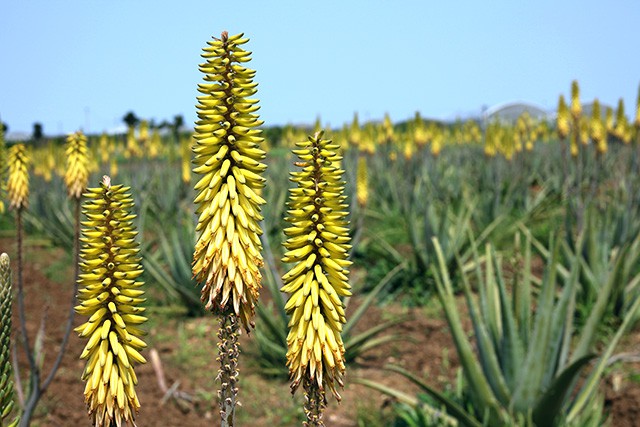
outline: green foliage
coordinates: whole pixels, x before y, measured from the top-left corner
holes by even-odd
[[[591,353],[596,338],[595,327],[602,319],[603,310],[593,310],[583,330],[577,330],[574,326],[576,299],[582,265],[579,259],[571,258],[568,271],[559,265],[560,242],[556,241],[549,247],[546,269],[539,290],[534,291],[531,269],[532,250],[529,238],[524,246],[522,274],[515,276],[510,296],[500,260],[489,244],[483,259],[474,251],[475,277],[478,297],[474,296],[467,275],[461,275],[463,291],[474,330],[476,354],[461,321],[443,251],[435,238],[434,245],[438,260],[436,279],[437,289],[464,373],[465,387],[471,407],[467,410],[454,400],[433,389],[413,374],[398,367],[389,368],[406,377],[447,409],[447,413],[463,425],[475,426],[484,425],[585,425],[586,419],[594,423],[601,422],[602,398],[597,396],[597,388],[607,362],[619,340],[628,328],[634,314],[640,306],[640,299],[636,298],[628,313],[584,380],[577,387],[577,381],[582,372],[596,356]],[[381,391],[392,395],[392,390],[379,387]],[[605,300],[610,292],[604,289]],[[430,405],[429,413],[437,409]]]
[[[191,261],[195,239],[194,226],[190,216],[184,218],[174,227],[158,230],[155,250],[151,250],[152,245],[146,245],[143,251],[144,266],[147,273],[155,284],[161,287],[163,294],[157,300],[166,306],[179,303],[186,308],[187,315],[191,316],[202,315],[204,311],[200,299],[200,292],[195,281],[192,277],[191,270]]]
[[[29,231],[37,233],[50,239],[54,245],[59,246],[63,248],[70,253],[73,249],[74,223],[74,216],[72,206],[66,199],[63,188],[61,183],[59,190],[53,189],[43,192],[35,192],[31,197],[31,203],[28,210],[25,211],[25,221]]]

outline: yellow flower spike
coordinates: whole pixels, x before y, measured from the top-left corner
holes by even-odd
[[[589,139],[590,127],[589,122],[585,117],[581,117],[579,121],[579,127],[578,131],[579,139],[580,143],[584,146],[589,144]]]
[[[444,134],[443,136],[442,132],[438,132],[433,138],[431,146],[431,153],[434,157],[438,157],[442,149],[442,145],[444,138]]]
[[[191,163],[190,165],[192,145],[189,139],[184,138],[181,142],[181,153],[182,175],[182,180],[184,184],[189,184],[191,181]]]
[[[636,113],[634,122],[634,126],[638,129],[640,129],[640,88],[639,86],[638,93],[638,94],[636,106]]]
[[[621,97],[618,102],[618,106],[616,112],[616,120],[615,125],[612,132],[616,137],[626,143],[630,142],[630,138],[627,138],[629,123],[625,111],[624,101]]]
[[[100,154],[100,161],[105,165],[109,160],[112,142],[107,134],[103,132],[100,137],[99,142],[99,148],[98,150]]]
[[[8,198],[10,202],[10,208],[20,210],[26,208],[28,204],[29,188],[29,167],[31,163],[24,144],[18,143],[11,147],[8,154],[8,166],[9,170],[8,175],[7,188]]]
[[[605,129],[608,134],[614,133],[613,132],[614,128],[613,109],[610,107],[606,107],[605,114]]]
[[[340,298],[351,295],[348,279],[348,257],[349,243],[346,198],[343,194],[345,183],[342,179],[341,158],[337,151],[339,147],[330,140],[322,139],[323,133],[319,132],[306,141],[295,144],[300,148],[294,151],[300,159],[295,165],[301,167],[300,171],[292,172],[290,180],[298,185],[290,190],[289,209],[286,219],[291,225],[286,232],[288,238],[284,245],[287,251],[284,255],[283,262],[295,263],[283,277],[284,288],[290,295],[285,309],[290,316],[287,359],[293,392],[303,383],[307,400],[305,411],[310,422],[319,422],[326,402],[324,393],[327,386],[340,401],[336,386],[343,387],[343,376],[345,371],[344,348],[340,333],[345,322],[344,306]]]
[[[358,160],[357,172],[356,185],[356,198],[359,206],[364,208],[367,204],[368,200],[368,187],[367,164],[366,157],[363,155],[361,155]]]
[[[569,112],[563,95],[560,95],[559,100],[557,114],[557,129],[558,135],[561,140],[565,140],[567,137],[570,131]]]
[[[255,113],[258,109],[257,99],[249,98],[256,93],[255,72],[241,64],[250,61],[250,53],[239,46],[249,41],[241,35],[230,36],[224,31],[220,38],[209,42],[202,55],[207,61],[199,66],[204,75],[204,83],[197,85],[202,95],[197,98],[198,120],[195,127],[193,153],[194,173],[201,175],[194,187],[198,193],[195,200],[199,217],[197,228],[198,236],[193,259],[193,275],[203,286],[201,297],[207,309],[219,314],[235,313],[246,330],[252,326],[262,277],[259,269],[263,264],[260,239],[260,208],[264,201],[259,195],[264,184],[262,174],[267,166],[261,162],[265,156],[261,146],[264,140],[258,127],[263,123]]]
[[[148,147],[148,156],[151,158],[156,158],[159,156],[162,145],[161,137],[158,129],[156,127],[152,132]]]
[[[582,113],[582,108],[580,100],[579,88],[577,80],[573,80],[571,86],[571,98],[570,113],[575,123],[578,121]]]
[[[608,149],[607,144],[606,129],[602,121],[601,108],[598,98],[596,98],[593,103],[592,115],[589,127],[589,134],[595,146],[597,154],[601,155],[607,152]]]
[[[5,213],[5,206],[4,202],[6,195],[6,184],[7,162],[7,151],[4,138],[4,129],[2,121],[0,119],[0,215]]]
[[[68,191],[69,197],[80,199],[83,192],[87,186],[89,174],[88,167],[88,160],[87,137],[80,131],[72,134],[67,137],[67,146],[65,151],[67,162],[67,168],[64,175],[64,181]]]
[[[354,147],[358,147],[360,145],[362,138],[362,134],[359,122],[358,114],[354,113],[353,119],[348,131],[348,143]]]
[[[121,185],[112,185],[109,177],[105,176],[99,187],[87,189],[83,209],[88,219],[84,224],[80,264],[81,272],[78,282],[82,287],[79,292],[76,312],[89,317],[87,321],[74,330],[82,337],[89,337],[81,357],[87,361],[82,379],[86,381],[85,398],[93,424],[97,427],[127,424],[134,425],[134,418],[140,406],[133,384],[137,382],[133,365],[147,362],[139,352],[147,346],[139,337],[143,332],[137,327],[148,319],[135,313],[145,311],[139,305],[144,301],[143,292],[140,288],[143,283],[134,281],[142,272],[141,260],[138,256],[139,246],[134,239],[137,233],[132,221],[135,216],[130,213],[134,205],[128,188]]]

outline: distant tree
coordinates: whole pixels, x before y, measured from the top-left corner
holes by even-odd
[[[174,127],[178,130],[182,127],[184,126],[184,119],[182,115],[178,115],[174,116]]]
[[[9,127],[6,123],[2,122],[1,121],[1,125],[3,134],[9,133],[8,132]]]
[[[134,128],[140,121],[140,120],[135,114],[133,111],[129,111],[122,119],[129,128]]]
[[[43,137],[43,126],[40,122],[35,122],[33,125],[33,132],[32,137],[34,141],[40,141]]]
[[[176,115],[175,117],[174,115],[174,120],[172,126],[172,130],[176,142],[179,142],[179,136],[180,130],[184,125],[184,119],[182,115]]]

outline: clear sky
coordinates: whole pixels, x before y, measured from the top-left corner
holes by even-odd
[[[5,0],[0,8],[0,118],[13,131],[31,132],[35,121],[43,123],[45,135],[68,133],[81,128],[92,133],[119,127],[126,112],[132,110],[140,117],[161,121],[182,114],[188,124],[195,120],[196,85],[203,78],[198,69],[201,50],[208,39],[226,29],[231,34],[242,32],[252,40],[245,47],[254,53],[249,66],[256,69],[262,120],[268,125],[311,123],[320,115],[323,123],[338,127],[358,113],[362,121],[381,119],[387,111],[394,121],[407,119],[419,110],[424,117],[451,119],[481,112],[481,107],[520,99],[553,110],[561,93],[568,95],[572,79],[579,81],[583,103],[597,98],[613,107],[623,96],[628,116],[634,112],[640,78],[640,1],[555,1],[346,1],[259,1],[37,0]]]

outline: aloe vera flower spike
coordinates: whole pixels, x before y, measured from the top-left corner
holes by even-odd
[[[75,329],[81,337],[89,339],[80,357],[87,362],[82,377],[86,384],[84,395],[93,424],[97,427],[106,427],[132,424],[140,405],[135,389],[137,380],[133,365],[147,363],[140,351],[147,346],[141,338],[145,333],[140,327],[147,319],[142,314],[145,309],[139,305],[145,301],[142,288],[143,282],[137,280],[143,272],[139,255],[139,245],[135,240],[137,233],[132,221],[136,216],[130,213],[133,203],[128,187],[112,185],[109,177],[105,176],[99,187],[89,188],[85,194],[86,200],[83,206],[87,219],[83,224],[81,259],[80,289],[76,311],[80,314],[88,317],[87,321]]]
[[[322,425],[322,410],[326,404],[325,387],[329,388],[337,399],[341,400],[335,386],[343,387],[343,376],[345,372],[344,349],[341,332],[346,319],[342,297],[351,295],[348,279],[348,267],[352,264],[348,259],[349,243],[346,198],[343,194],[345,184],[342,180],[341,157],[338,153],[339,146],[330,140],[322,139],[324,133],[318,132],[306,141],[296,144],[299,148],[293,151],[301,160],[295,164],[302,170],[291,173],[291,180],[298,186],[291,189],[286,221],[292,225],[284,230],[288,238],[284,244],[286,251],[282,262],[295,264],[284,276],[282,291],[291,294],[284,308],[291,317],[289,324],[287,363],[292,381],[291,388],[293,393],[303,383],[307,402],[304,408],[310,425]]]
[[[27,207],[28,203],[29,189],[29,175],[28,170],[30,162],[25,145],[20,143],[11,147],[8,154],[8,162],[9,168],[7,186],[7,193],[11,209],[21,210]]]
[[[250,53],[239,47],[249,41],[241,34],[230,36],[224,31],[220,38],[209,42],[202,55],[207,61],[200,65],[206,83],[199,84],[198,89],[203,95],[198,97],[198,120],[195,127],[194,172],[201,177],[195,186],[198,223],[196,230],[198,236],[193,259],[193,274],[197,281],[203,284],[202,299],[207,309],[219,314],[234,313],[247,331],[252,326],[261,280],[260,268],[263,264],[259,235],[263,233],[258,223],[261,219],[260,206],[265,203],[260,193],[265,181],[262,175],[267,166],[260,161],[266,156],[260,146],[264,141],[258,128],[262,123],[254,113],[258,110],[257,99],[248,98],[256,93],[255,71],[240,65],[250,60]]]
[[[80,199],[82,194],[87,186],[89,174],[88,167],[88,160],[87,138],[81,131],[72,134],[67,137],[67,145],[65,153],[67,157],[67,168],[64,177],[64,182],[67,187],[69,196],[76,199]]]
[[[192,270],[194,278],[203,285],[200,297],[207,309],[220,316],[218,350],[220,367],[218,377],[221,385],[219,393],[222,426],[233,426],[237,401],[238,356],[240,351],[238,341],[240,325],[248,332],[252,326],[262,278],[259,268],[263,265],[260,222],[262,218],[261,207],[266,201],[260,196],[265,180],[262,175],[267,166],[260,161],[266,157],[261,145],[265,142],[258,127],[263,123],[255,113],[259,108],[257,99],[248,98],[256,93],[255,72],[241,64],[250,61],[250,52],[240,47],[249,40],[241,34],[230,36],[226,31],[208,43],[202,55],[206,62],[200,65],[205,82],[198,85],[198,120],[195,127],[193,150],[194,173],[201,177],[194,187],[197,193],[195,200],[199,217],[196,229],[197,240],[194,252]]]

